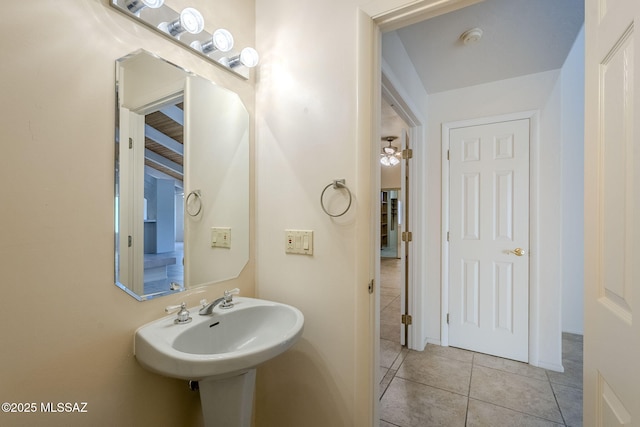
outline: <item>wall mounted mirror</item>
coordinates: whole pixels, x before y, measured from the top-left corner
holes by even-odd
[[[116,86],[117,92],[115,186],[115,283],[139,301],[237,277],[249,259],[249,115],[238,95],[145,51],[138,51],[116,61]]]

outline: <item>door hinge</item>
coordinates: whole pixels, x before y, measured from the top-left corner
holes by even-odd
[[[127,139],[129,140],[129,149],[132,149],[133,147],[133,139],[131,138]]]
[[[450,316],[449,318],[449,313],[447,313],[446,316],[446,323],[449,324]]]
[[[401,240],[405,242],[411,242],[412,240],[412,232],[402,232],[401,236]]]
[[[447,160],[450,160],[450,150],[447,150]]]
[[[411,149],[406,149],[402,150],[402,158],[405,159],[411,159],[413,156],[413,150]]]
[[[410,315],[402,315],[402,324],[407,325],[412,325],[412,316]]]
[[[450,233],[451,232],[447,231],[446,238],[447,242],[449,242],[450,238]]]
[[[132,247],[132,237],[130,234],[128,237],[128,247]]]
[[[374,292],[374,288],[375,280],[373,279],[369,282],[368,286],[368,290],[369,294],[372,294]]]

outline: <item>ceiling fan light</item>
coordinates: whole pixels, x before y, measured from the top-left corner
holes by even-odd
[[[390,157],[384,156],[380,158],[380,163],[385,166],[390,166],[391,164],[389,158]]]
[[[395,156],[391,156],[390,158],[389,156],[389,162],[391,166],[394,166],[400,163],[399,159],[396,157]]]
[[[387,147],[383,147],[383,150],[385,154],[390,155],[394,155],[396,152],[397,151],[395,147],[389,146]]]

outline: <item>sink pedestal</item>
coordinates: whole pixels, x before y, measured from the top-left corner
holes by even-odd
[[[255,367],[241,374],[225,378],[210,378],[198,381],[205,427],[221,426],[230,427],[250,427],[251,424],[256,373]]]
[[[187,380],[198,380],[204,421],[206,427],[251,427],[256,374],[256,367],[288,350],[303,334],[304,316],[298,309],[281,303],[243,297],[236,297],[233,308],[226,309],[216,305],[211,315],[200,315],[200,307],[194,307],[189,310],[191,322],[175,324],[176,316],[166,316],[136,329],[134,341],[134,354],[142,366],[153,372],[169,377]]]

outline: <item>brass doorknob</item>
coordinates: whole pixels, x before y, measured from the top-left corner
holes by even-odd
[[[509,252],[515,254],[517,256],[522,256],[526,253],[524,249],[520,248],[516,248],[515,250]]]

